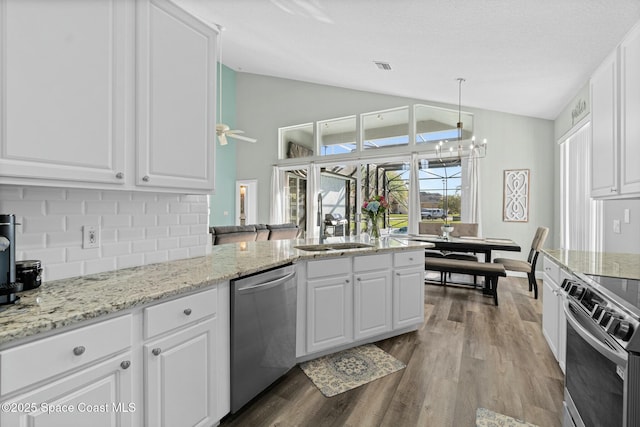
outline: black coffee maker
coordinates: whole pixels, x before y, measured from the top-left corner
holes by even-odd
[[[0,304],[11,304],[17,302],[19,298],[16,293],[22,291],[22,284],[16,281],[15,238],[15,215],[11,214],[0,214]]]

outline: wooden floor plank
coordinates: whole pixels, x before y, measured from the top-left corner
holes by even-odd
[[[385,426],[404,427],[422,426],[445,427],[474,426],[476,409],[483,407],[545,427],[561,426],[563,390],[563,376],[541,333],[541,299],[534,299],[525,279],[513,277],[500,278],[499,294],[500,306],[496,307],[491,299],[472,289],[454,286],[425,285],[425,321],[420,330],[375,343],[381,348],[406,364],[407,368],[331,398],[324,397],[302,371],[297,367],[236,414],[224,417],[221,427],[250,426],[347,426],[352,427]]]

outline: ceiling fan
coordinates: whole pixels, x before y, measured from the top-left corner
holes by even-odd
[[[253,143],[257,142],[257,139],[240,135],[237,135],[245,132],[241,130],[231,130],[228,125],[221,123],[218,124],[216,124],[216,133],[219,139],[220,145],[227,145],[227,137],[249,142]]]
[[[222,32],[224,31],[224,27],[218,24],[213,24],[219,29],[219,70],[218,75],[219,89],[218,93],[219,101],[219,123],[216,124],[216,134],[221,145],[223,146],[228,144],[227,137],[252,143],[257,142],[257,139],[240,135],[245,132],[241,130],[231,130],[227,124],[222,123],[222,45]]]

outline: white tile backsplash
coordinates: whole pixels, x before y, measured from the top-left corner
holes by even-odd
[[[16,259],[39,259],[43,263],[43,281],[48,281],[109,271],[117,269],[205,255],[209,241],[207,220],[208,200],[204,195],[182,195],[159,193],[30,187],[0,185],[0,213],[16,215],[17,222],[21,224],[16,227]],[[95,225],[100,227],[101,247],[92,249],[82,249],[82,225]]]

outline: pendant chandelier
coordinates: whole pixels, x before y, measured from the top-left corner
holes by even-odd
[[[456,79],[458,82],[458,112],[457,133],[457,141],[453,142],[448,140],[441,140],[436,146],[436,153],[439,158],[456,157],[460,158],[465,157],[470,157],[481,158],[486,156],[487,148],[487,140],[485,137],[481,143],[476,143],[476,139],[473,135],[470,140],[463,140],[463,123],[461,117],[461,93],[462,83],[466,81],[466,79],[460,77]]]

